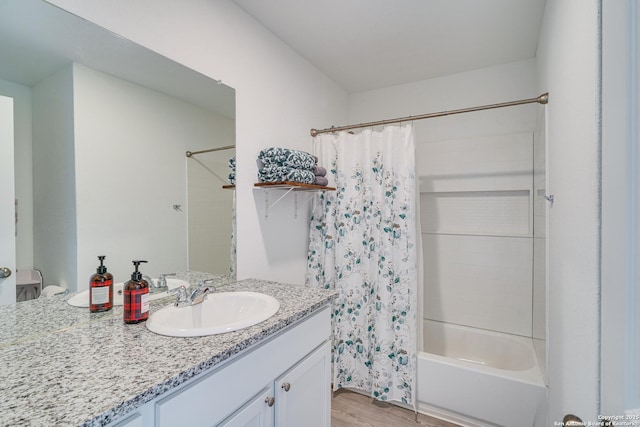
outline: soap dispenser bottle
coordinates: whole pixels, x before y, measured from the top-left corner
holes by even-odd
[[[98,257],[100,264],[95,274],[90,277],[90,312],[100,312],[110,310],[113,306],[113,278],[112,274],[108,273],[107,269],[104,265],[104,259],[107,258],[103,255]]]
[[[141,263],[145,263],[148,261],[133,261],[135,271],[131,274],[131,279],[125,283],[123,291],[124,301],[123,319],[125,324],[135,324],[147,320],[149,315],[149,285],[147,281],[142,278],[142,274],[138,271]]]

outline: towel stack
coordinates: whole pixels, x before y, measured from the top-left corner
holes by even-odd
[[[317,166],[314,166],[313,171],[315,176],[314,183],[316,185],[327,186],[328,184],[328,178],[326,178],[326,174],[327,172],[325,167],[319,166],[315,165]]]
[[[326,169],[317,165],[317,157],[307,152],[285,148],[275,147],[260,150],[257,161],[258,167],[258,178],[260,182],[277,182],[288,181],[308,184],[327,185],[328,181],[326,177]]]
[[[231,185],[235,185],[236,177],[236,160],[235,155],[229,159],[228,163],[229,169],[230,167],[230,172],[228,176],[228,180]]]

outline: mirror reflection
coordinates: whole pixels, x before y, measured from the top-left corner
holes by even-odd
[[[224,146],[223,147],[187,153],[188,213],[189,270],[219,273],[235,273],[235,232],[228,224],[235,224],[234,210],[228,208],[235,205],[235,192],[231,183],[235,182],[235,178],[230,176],[235,170],[235,146]]]
[[[95,272],[98,255],[107,255],[105,262],[115,281],[126,281],[132,272],[131,260],[148,260],[144,273],[150,276],[197,268],[206,272],[228,274],[230,269],[233,191],[220,190],[228,173],[228,160],[234,153],[233,149],[187,158],[185,152],[235,145],[235,94],[233,89],[40,0],[7,0],[0,5],[0,94],[14,99],[16,225],[10,224],[16,249],[16,269],[26,272],[37,270],[42,273],[44,286],[54,284],[73,291],[87,289],[90,275]],[[208,195],[206,204],[196,198]],[[203,165],[216,171],[215,177]],[[214,242],[215,250],[205,242]]]

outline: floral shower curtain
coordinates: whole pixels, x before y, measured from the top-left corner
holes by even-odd
[[[415,149],[412,126],[392,126],[380,131],[366,130],[358,134],[343,132],[336,135],[322,134],[315,139],[315,152],[319,158],[319,164],[327,166],[330,184],[338,190],[323,192],[315,198],[312,212],[308,261],[307,286],[340,290],[333,307],[332,318],[334,338],[333,351],[333,378],[334,390],[344,387],[362,390],[379,400],[400,402],[415,405],[417,295],[417,255]]]

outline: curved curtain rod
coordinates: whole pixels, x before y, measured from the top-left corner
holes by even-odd
[[[328,133],[359,128],[376,126],[409,121],[418,120],[457,114],[505,107],[534,103],[544,104],[548,103],[549,94],[545,93],[537,97],[515,101],[487,105],[439,112],[413,116],[409,116],[400,118],[390,119],[338,127],[333,127],[320,130],[315,129],[311,129],[310,133],[312,137],[316,136],[323,133]]]

